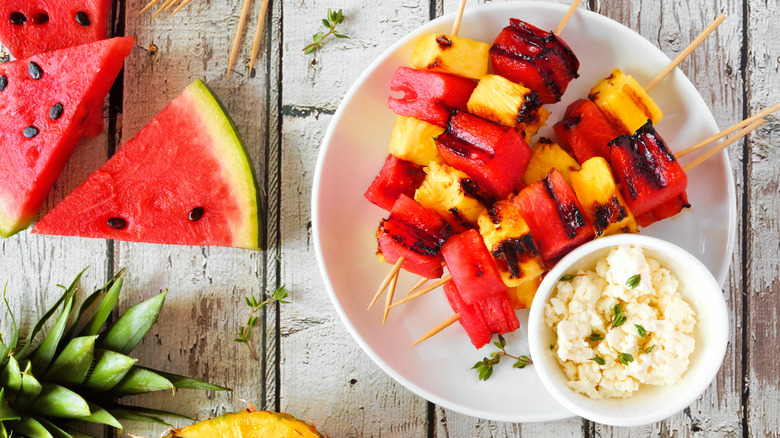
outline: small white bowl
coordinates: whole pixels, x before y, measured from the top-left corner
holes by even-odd
[[[719,284],[703,264],[688,252],[673,244],[653,237],[630,234],[622,234],[597,239],[576,249],[565,257],[548,273],[538,289],[530,310],[528,333],[530,351],[535,368],[543,384],[558,402],[574,413],[592,421],[615,426],[638,426],[662,420],[682,410],[700,396],[714,379],[723,360],[727,346],[729,326],[727,307]],[[566,386],[566,377],[549,346],[556,342],[556,334],[544,321],[544,308],[550,300],[561,275],[575,273],[580,269],[588,270],[594,269],[597,260],[607,255],[611,249],[620,245],[632,245],[641,247],[646,255],[655,259],[677,277],[684,298],[696,313],[696,325],[694,329],[695,348],[690,357],[689,367],[678,382],[668,386],[642,385],[631,397],[594,400]]]

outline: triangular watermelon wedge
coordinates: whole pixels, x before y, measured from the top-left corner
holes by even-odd
[[[199,79],[189,86],[107,162],[41,220],[33,229],[33,233],[85,237],[168,244],[230,246],[251,249],[259,249],[260,223],[254,174],[241,140],[228,116],[208,87]]]
[[[121,68],[125,57],[129,54],[134,44],[134,38],[126,37],[107,40],[38,55],[29,58],[0,65],[0,236],[7,237],[27,227],[42,204],[85,131],[91,111],[104,100]]]
[[[106,39],[108,30],[108,17],[111,10],[111,0],[1,0],[0,5],[0,39],[15,58],[20,59],[30,57],[37,54]]]

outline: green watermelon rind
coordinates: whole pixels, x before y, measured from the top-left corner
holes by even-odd
[[[246,217],[245,223],[238,229],[234,229],[233,246],[248,249],[262,249],[263,238],[262,231],[262,209],[257,194],[257,183],[252,165],[245,144],[238,133],[235,124],[222,104],[209,87],[202,80],[197,79],[186,88],[185,92],[198,103],[196,110],[200,113],[204,128],[213,137],[216,148],[213,155],[218,159],[223,170],[222,175],[234,194]]]

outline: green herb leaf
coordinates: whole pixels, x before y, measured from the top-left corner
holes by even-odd
[[[328,29],[327,33],[319,32],[315,33],[312,37],[313,43],[306,46],[302,49],[305,54],[309,54],[322,47],[321,42],[330,35],[340,39],[349,38],[348,36],[339,33],[336,28],[339,24],[343,23],[344,19],[343,11],[340,9],[336,12],[329,8],[326,14],[326,18],[321,20],[322,26]]]
[[[281,304],[287,304],[290,302],[285,300],[289,295],[284,285],[273,292],[270,298],[263,301],[259,298],[254,296],[249,297],[245,297],[245,301],[250,310],[246,325],[240,326],[236,338],[233,340],[238,343],[242,343],[247,345],[251,354],[255,360],[260,360],[250,342],[252,334],[252,328],[256,326],[259,322],[259,318],[256,314],[258,313],[268,304],[275,301]]]
[[[518,359],[513,366],[513,368],[524,368],[528,365],[532,363],[529,357],[525,355],[521,355]]]
[[[555,346],[554,344],[550,344],[549,348],[551,349],[549,350],[554,350]]]
[[[641,280],[641,274],[637,274],[632,276],[626,281],[626,286],[630,289],[635,289],[639,284]]]
[[[573,280],[575,277],[575,275],[570,274],[566,274],[562,276],[559,279],[560,282],[567,282]]]
[[[626,317],[623,313],[621,308],[619,304],[616,304],[613,309],[613,313],[612,326],[614,327],[618,327],[625,323],[627,318]]]
[[[653,344],[641,349],[639,350],[645,353],[651,353],[655,347],[655,344]]]
[[[647,337],[647,333],[643,326],[639,325],[640,324],[635,324],[636,329],[637,327],[638,334],[641,338],[645,338]]]
[[[524,355],[518,357],[508,354],[505,349],[506,345],[506,340],[502,335],[498,335],[498,341],[494,342],[493,345],[500,350],[491,352],[490,352],[488,356],[483,358],[482,361],[476,363],[471,369],[476,370],[479,380],[486,380],[493,374],[493,366],[499,363],[504,356],[517,360],[513,365],[513,368],[524,368],[528,365],[533,364],[529,357]],[[554,345],[550,345],[551,349],[555,346]]]
[[[606,364],[606,363],[605,359],[597,354],[593,358],[589,359],[591,360],[602,366]]]
[[[605,339],[603,335],[598,333],[592,333],[588,338],[589,341],[600,341]]]
[[[618,359],[622,364],[627,366],[629,363],[634,361],[634,359],[632,355],[628,353],[618,353]]]

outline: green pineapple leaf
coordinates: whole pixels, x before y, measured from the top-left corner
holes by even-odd
[[[152,370],[147,368],[143,368],[158,374],[171,382],[176,389],[190,389],[201,390],[224,391],[232,391],[231,389],[188,377],[156,370]]]
[[[118,276],[123,272],[119,271],[112,280],[101,289],[94,293],[97,294],[107,291],[105,295],[100,302],[95,312],[80,333],[81,336],[89,336],[98,334],[100,327],[105,323],[116,304],[123,285],[123,278]]]
[[[86,377],[93,362],[93,355],[97,336],[85,336],[72,339],[59,354],[43,377],[44,379],[62,384],[79,385],[83,382]]]
[[[119,396],[134,395],[169,389],[174,390],[175,388],[172,382],[153,371],[140,367],[134,366],[127,374],[111,391],[115,396]]]
[[[33,351],[31,359],[33,373],[36,375],[42,375],[48,368],[59,346],[60,341],[64,332],[74,306],[75,294],[72,290],[66,291],[67,298],[61,313],[52,329],[46,336],[39,346]]]
[[[169,417],[184,420],[192,421],[196,421],[196,419],[191,417],[176,413],[164,410],[153,409],[140,406],[133,406],[117,405],[112,408],[109,408],[110,411],[116,409],[124,411],[129,411],[134,412],[138,414],[149,416],[161,417]]]
[[[15,425],[12,432],[12,436],[17,436],[17,433],[30,438],[54,438],[52,434],[38,421],[30,417],[25,417]]]
[[[140,413],[126,409],[110,409],[109,411],[112,415],[118,419],[151,423],[152,423],[172,428],[173,426],[162,419],[158,417],[150,415],[144,415]]]
[[[41,393],[30,407],[31,411],[50,417],[59,418],[70,418],[72,419],[89,416],[91,413],[87,402],[78,394],[71,390],[59,385],[48,383],[43,383]]]
[[[0,372],[0,387],[6,388],[10,391],[10,395],[14,395],[21,389],[22,379],[21,371],[18,363],[14,356],[10,356],[6,365]]]
[[[121,381],[135,364],[137,360],[128,356],[108,350],[100,349],[96,349],[94,355],[94,366],[90,374],[85,383],[88,388],[98,391],[106,391],[112,388]]]
[[[98,347],[114,351],[124,354],[130,353],[144,337],[148,332],[152,325],[156,322],[168,291],[166,291],[156,296],[131,307],[113,324],[102,334]]]
[[[40,417],[35,420],[41,423],[54,438],[72,438],[72,435],[53,423],[44,418]]]
[[[24,365],[20,367],[23,369],[21,376],[21,386],[16,398],[14,405],[20,407],[25,408],[29,406],[41,392],[42,387],[39,381],[32,375],[30,361],[25,361]]]
[[[0,366],[4,365],[11,352],[17,347],[19,336],[19,330],[13,313],[6,297],[7,285],[5,286],[3,294],[3,299],[4,303],[12,322],[12,334],[7,344],[3,340],[2,335],[0,335]]]
[[[86,434],[82,432],[74,430],[70,428],[66,428],[65,430],[71,437],[72,438],[98,438],[91,435]]]
[[[112,415],[106,410],[98,406],[91,403],[88,403],[91,414],[85,417],[80,417],[79,420],[100,424],[107,425],[111,426],[120,430],[124,429],[123,428],[122,424]]]
[[[18,420],[22,418],[9,406],[8,400],[5,399],[4,388],[0,388],[0,424],[4,421],[9,421]]]

